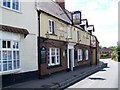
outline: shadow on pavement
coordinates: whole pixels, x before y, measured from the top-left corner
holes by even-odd
[[[88,79],[95,80],[107,80],[104,78],[90,78]]]

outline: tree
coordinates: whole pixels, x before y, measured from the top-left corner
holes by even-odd
[[[118,60],[120,63],[120,45],[116,47],[118,48],[116,49],[118,56]]]
[[[120,51],[120,45],[116,47],[118,48],[115,50]]]
[[[113,50],[114,51],[118,50],[117,49],[117,46],[110,46],[109,48]]]

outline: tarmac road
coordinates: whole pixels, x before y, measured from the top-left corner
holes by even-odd
[[[118,62],[116,62],[110,59],[105,59],[103,60],[104,59],[100,60],[104,62],[104,63],[108,63],[108,67],[103,69],[100,71],[82,80],[71,86],[66,89],[66,90],[70,88],[118,88]]]

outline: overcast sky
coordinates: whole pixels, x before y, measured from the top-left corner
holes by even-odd
[[[120,0],[65,0],[65,5],[66,9],[70,10],[68,11],[73,11],[80,10],[82,13],[82,19],[88,19],[88,24],[93,25],[94,25],[95,29],[95,33],[94,33],[97,37],[100,42],[100,46],[101,44],[104,48],[105,45],[106,47],[113,46],[117,45],[118,37],[118,1],[120,1]]]

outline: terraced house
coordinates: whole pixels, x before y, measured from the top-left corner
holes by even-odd
[[[19,82],[24,81],[31,78],[38,77],[37,72],[38,72],[37,53],[37,37],[38,33],[37,31],[38,27],[37,22],[37,14],[35,6],[35,0],[33,0],[30,2],[22,0],[1,0],[0,3],[0,75],[2,75],[2,85],[4,86],[12,84]]]
[[[98,55],[99,49],[99,43],[96,37],[92,34],[94,30],[94,26],[92,25],[88,25],[88,23],[87,19],[82,19],[81,16],[82,13],[79,11],[69,12],[69,11],[65,9],[65,4],[64,0],[58,0],[54,1],[50,0],[33,0],[30,2],[24,2],[24,0],[2,0],[0,5],[0,10],[2,14],[0,14],[0,27],[1,25],[0,32],[0,72],[3,77],[3,86],[7,86],[8,85],[18,83],[27,80],[40,77],[64,70],[69,71],[73,71],[76,67],[82,68],[82,66],[97,64],[99,61]]]

